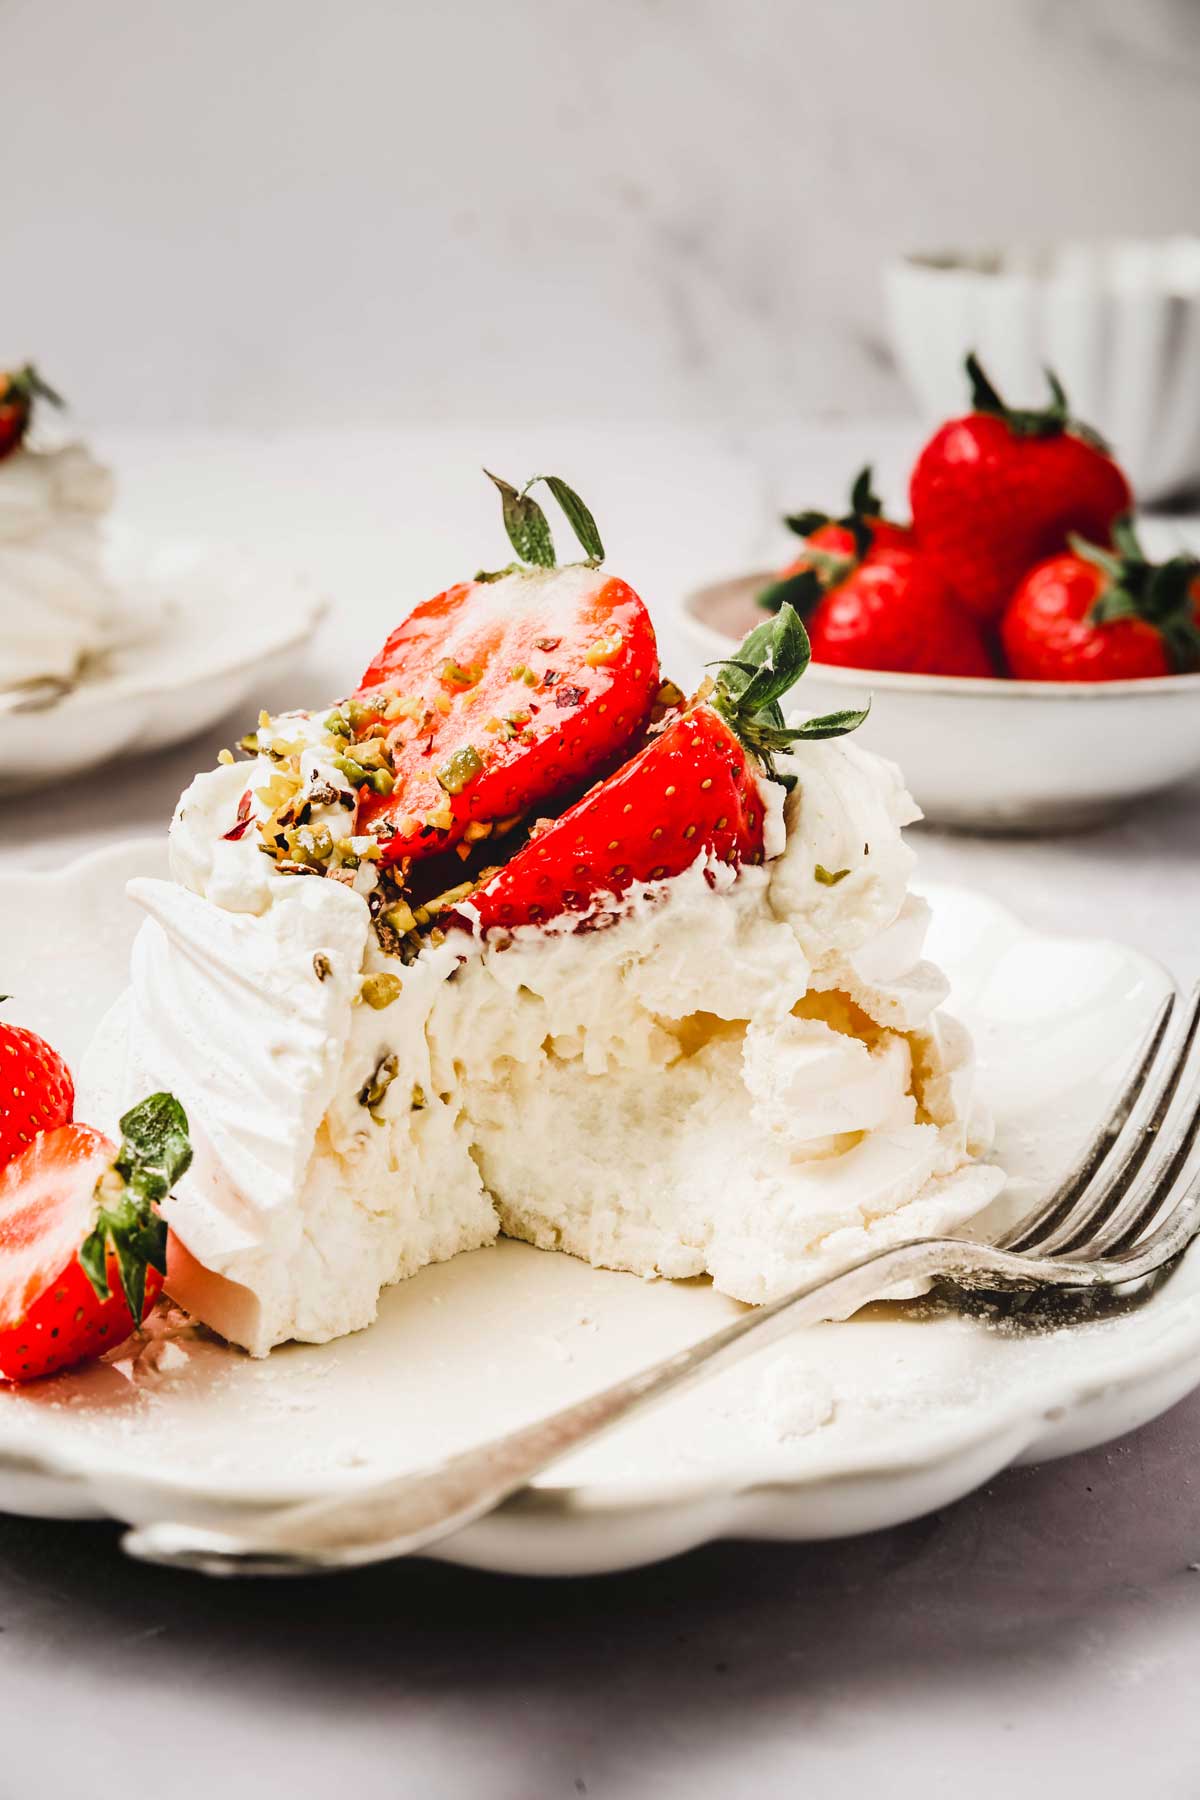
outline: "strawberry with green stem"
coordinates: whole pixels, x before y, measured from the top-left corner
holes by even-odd
[[[956,603],[985,622],[997,622],[1025,573],[1037,563],[1065,548],[1070,532],[1100,543],[1109,543],[1114,522],[1129,511],[1133,500],[1126,477],[1095,432],[1072,417],[1062,385],[1049,370],[1050,404],[1040,410],[1008,408],[972,353],[965,359],[974,408],[969,415],[944,423],[922,450],[911,476],[910,496],[913,528],[922,555],[935,567]]]
[[[1068,553],[1045,560],[1024,577],[1005,614],[1001,630],[1004,647],[1013,676],[1029,680],[1092,681],[1145,678],[1200,669],[1200,559],[1183,552],[1158,565],[1147,560],[1131,520],[1125,518],[1114,525],[1112,551],[1072,536]]]
[[[542,922],[565,913],[585,913],[641,883],[655,883],[679,874],[701,858],[734,867],[761,862],[764,851],[764,780],[790,787],[795,779],[774,760],[798,741],[842,736],[862,723],[865,711],[844,711],[788,727],[779,702],[801,676],[810,659],[807,632],[794,609],[785,603],[774,618],[757,626],[687,707],[625,764],[529,841],[455,916],[453,922],[485,932]]]
[[[331,717],[331,728],[344,739],[341,765],[359,786],[359,827],[378,836],[383,862],[428,857],[548,802],[604,767],[642,732],[660,684],[655,634],[644,605],[629,585],[600,571],[605,552],[594,518],[580,497],[558,476],[535,477],[520,490],[491,475],[501,495],[505,528],[518,561],[451,588],[417,608],[388,638],[347,707]],[[583,562],[559,566],[548,519],[529,490],[541,480],[557,500],[585,553]]]
[[[5,457],[21,444],[29,427],[35,401],[45,401],[60,409],[64,404],[62,398],[40,375],[33,364],[27,364],[17,370],[0,373],[0,458]]]
[[[123,1137],[119,1147],[90,1126],[70,1122],[42,1132],[0,1172],[0,1374],[14,1382],[29,1381],[96,1355],[122,1342],[134,1331],[158,1296],[165,1272],[167,1228],[157,1208],[192,1161],[185,1112],[173,1095],[158,1092],[128,1111],[119,1122]]]
[[[785,515],[784,524],[806,542],[804,549],[757,598],[763,609],[776,612],[786,600],[805,618],[827,588],[843,580],[876,551],[912,548],[912,535],[909,528],[884,517],[882,501],[874,491],[872,466],[867,464],[857,475],[852,485],[848,512],[836,517],[816,509]]]

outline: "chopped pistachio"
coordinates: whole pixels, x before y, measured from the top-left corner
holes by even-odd
[[[218,763],[227,766],[233,764],[235,759],[232,752],[227,748],[222,748],[218,753]]]
[[[621,652],[623,640],[619,630],[614,630],[611,635],[603,636],[593,643],[585,653],[585,662],[592,667],[612,662]]]
[[[450,795],[458,795],[476,778],[483,768],[482,758],[472,745],[468,744],[454,752],[443,767],[434,772],[439,783]]]
[[[381,916],[384,922],[402,935],[415,929],[416,922],[412,909],[402,900],[382,911]]]
[[[837,885],[840,881],[848,876],[851,872],[849,868],[843,868],[832,872],[820,864],[816,864],[814,871],[815,880],[822,885],[830,887]]]
[[[371,775],[370,784],[376,793],[385,796],[392,793],[394,785],[394,777],[389,771],[383,768],[377,768]]]
[[[474,667],[466,668],[448,656],[443,662],[438,672],[438,678],[442,685],[454,689],[466,689],[475,685],[480,676],[480,671]]]
[[[444,891],[433,898],[426,901],[421,909],[428,917],[433,917],[465,898],[474,891],[475,883],[466,881]]]
[[[392,1004],[401,992],[402,982],[398,976],[389,972],[380,972],[366,976],[361,985],[360,993],[363,1001],[375,1010],[381,1010]]]
[[[356,699],[351,699],[346,704],[344,710],[347,719],[352,730],[357,732],[360,728],[372,722],[379,710],[375,707],[364,703]]]
[[[323,719],[323,729],[332,736],[349,737],[351,730],[348,720],[340,710],[335,708]]]
[[[474,820],[467,824],[465,831],[465,840],[469,845],[487,838],[492,834],[493,826],[491,821]]]
[[[366,784],[368,778],[365,769],[356,761],[346,756],[339,755],[332,758],[334,766],[356,786],[360,786]]]
[[[357,1095],[358,1102],[367,1109],[377,1124],[383,1121],[377,1109],[398,1072],[398,1060],[395,1054],[388,1054],[381,1058],[373,1072]]]

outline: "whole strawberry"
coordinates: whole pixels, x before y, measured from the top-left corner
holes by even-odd
[[[1102,681],[1151,677],[1200,669],[1200,559],[1181,554],[1158,566],[1147,561],[1131,523],[1124,519],[1113,529],[1114,552],[1072,537],[1070,552],[1042,562],[1021,582],[1002,622],[1002,641],[1013,676],[1025,680]]]
[[[44,381],[31,363],[17,370],[0,373],[0,458],[5,457],[22,442],[30,422],[34,400],[42,399],[59,408],[64,404],[60,395]]]
[[[972,413],[943,425],[924,447],[913,470],[910,492],[913,528],[923,552],[934,561],[956,602],[985,621],[997,621],[1025,573],[1036,563],[1066,547],[1070,532],[1107,544],[1115,520],[1129,511],[1133,500],[1126,477],[1095,433],[1071,418],[1061,383],[1048,371],[1052,404],[1041,410],[1014,410],[1004,404],[972,353],[965,361],[972,388]]]
[[[851,487],[849,511],[837,518],[816,509],[785,516],[784,524],[805,541],[805,548],[759,596],[759,603],[767,610],[775,611],[786,601],[804,616],[816,602],[822,589],[842,578],[874,551],[912,548],[912,534],[908,527],[884,518],[882,501],[873,490],[871,465],[862,468]]]
[[[0,1168],[24,1151],[40,1133],[68,1123],[73,1118],[74,1092],[72,1080],[65,1062],[51,1046],[30,1030],[0,1021]]]
[[[876,550],[826,591],[809,617],[808,628],[814,661],[879,671],[896,671],[932,675],[986,677],[996,672],[978,620],[953,603],[938,572],[924,557],[908,549]]]

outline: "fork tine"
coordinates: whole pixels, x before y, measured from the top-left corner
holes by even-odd
[[[1163,1155],[1091,1240],[1075,1252],[1090,1258],[1119,1256],[1133,1249],[1158,1216],[1186,1168],[1200,1132],[1200,1073],[1199,1069],[1190,1087],[1179,1126]]]
[[[1090,1185],[1064,1220],[1036,1244],[1036,1253],[1042,1256],[1061,1256],[1089,1246],[1099,1233],[1114,1217],[1156,1142],[1169,1112],[1200,1027],[1200,985],[1191,996],[1179,1035],[1165,1067],[1145,1090],[1149,1114],[1138,1125],[1113,1173]]]
[[[1114,1148],[1146,1083],[1150,1070],[1159,1055],[1178,996],[1173,990],[1161,1002],[1119,1096],[1077,1166],[1046,1199],[1020,1220],[998,1240],[998,1247],[1005,1250],[1022,1251],[1037,1243],[1046,1232],[1053,1230],[1065,1220]]]

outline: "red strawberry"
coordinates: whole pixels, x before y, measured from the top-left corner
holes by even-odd
[[[646,609],[632,588],[597,571],[603,548],[589,511],[558,478],[548,478],[591,559],[586,564],[557,568],[545,516],[530,498],[501,482],[507,528],[514,547],[536,566],[517,566],[461,584],[416,608],[375,657],[343,719],[350,736],[344,766],[363,773],[359,825],[380,835],[384,861],[432,855],[461,839],[469,828],[524,813],[596,773],[642,731],[659,684],[656,638]]]
[[[1131,524],[1124,520],[1114,528],[1115,554],[1073,538],[1071,552],[1039,564],[1021,583],[1004,617],[1001,636],[1013,675],[1026,680],[1101,681],[1158,676],[1200,668],[1200,559],[1180,554],[1162,565],[1147,562]]]
[[[775,618],[757,627],[721,671],[715,684],[615,773],[528,842],[486,886],[476,891],[456,923],[470,925],[475,914],[483,931],[539,922],[564,912],[582,912],[638,883],[655,882],[680,873],[701,856],[710,856],[734,867],[763,860],[763,781],[788,779],[774,770],[773,754],[799,739],[842,735],[863,721],[865,713],[842,713],[786,729],[777,702],[808,665],[807,637],[796,612],[786,603]]]
[[[44,399],[59,408],[63,405],[62,399],[40,376],[32,364],[27,364],[18,370],[0,373],[0,458],[6,456],[22,442],[29,425],[34,399]]]
[[[65,1062],[49,1044],[29,1030],[0,1021],[0,1168],[27,1148],[38,1133],[66,1124],[73,1116],[74,1092],[72,1080]]]
[[[71,1123],[42,1133],[0,1172],[0,1375],[17,1382],[28,1381],[107,1350],[127,1338],[157,1297],[165,1270],[166,1228],[154,1209],[191,1161],[183,1110],[170,1094],[157,1094],[123,1116],[121,1149],[92,1127]]]
[[[759,597],[760,604],[773,612],[786,600],[803,614],[815,604],[821,590],[846,575],[874,551],[912,548],[911,528],[884,518],[881,499],[872,491],[872,470],[869,464],[860,471],[852,486],[849,511],[837,519],[816,509],[785,516],[786,526],[805,540],[806,547]]]
[[[972,383],[974,410],[968,416],[943,424],[920,453],[911,478],[912,525],[923,552],[934,560],[956,601],[986,621],[998,619],[1024,574],[1036,563],[1064,548],[1070,532],[1108,543],[1113,523],[1133,504],[1127,478],[1094,433],[1070,418],[1065,395],[1055,376],[1048,375],[1053,403],[1040,412],[1007,409],[972,354],[965,364]]]
[[[868,669],[957,676],[988,676],[996,673],[977,620],[953,605],[938,574],[922,556],[906,550],[876,551],[824,594],[807,622],[814,661]]]

